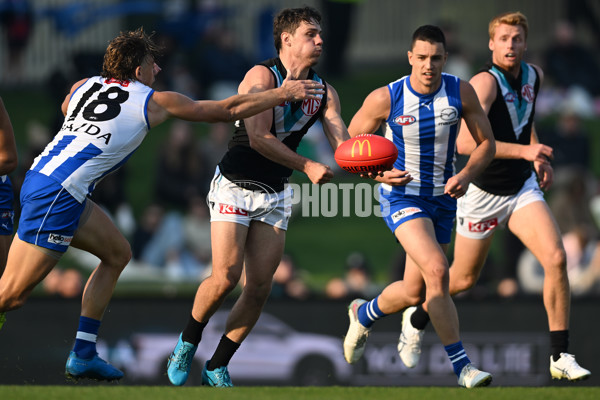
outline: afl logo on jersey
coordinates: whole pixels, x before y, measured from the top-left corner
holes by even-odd
[[[321,103],[321,99],[307,99],[305,100],[304,100],[301,107],[304,114],[308,116],[312,116],[318,112]]]
[[[529,104],[533,102],[535,98],[535,94],[534,89],[531,84],[527,84],[522,87],[521,92],[522,98],[526,100]]]
[[[410,125],[416,121],[415,117],[411,115],[403,115],[396,117],[394,120],[395,123],[399,125],[404,126]]]
[[[504,97],[505,102],[508,103],[513,103],[515,100],[515,95],[511,92],[507,92]]]

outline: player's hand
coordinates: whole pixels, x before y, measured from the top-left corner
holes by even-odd
[[[321,184],[329,182],[333,177],[333,172],[329,166],[315,161],[311,161],[307,163],[304,171],[313,184]]]
[[[468,188],[470,181],[461,175],[457,174],[449,178],[445,186],[444,193],[449,195],[453,198],[457,199],[463,196],[466,192]]]
[[[384,171],[381,176],[374,176],[373,180],[374,178],[379,182],[388,184],[392,186],[402,186],[408,183],[414,179],[407,171],[402,171],[395,168],[390,169],[392,170]]]
[[[553,149],[549,146],[539,143],[526,145],[525,148],[524,159],[528,161],[535,162],[544,162],[549,163],[553,158]]]
[[[542,190],[548,190],[551,186],[553,182],[553,169],[549,162],[534,162],[534,168],[538,177],[539,185]]]
[[[286,101],[297,101],[307,99],[321,99],[324,94],[325,94],[324,85],[312,80],[291,80],[288,73],[288,77],[282,82],[281,88],[286,92]]]

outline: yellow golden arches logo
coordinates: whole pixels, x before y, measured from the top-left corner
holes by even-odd
[[[371,145],[369,139],[364,139],[366,140],[356,140],[353,144],[351,150],[351,157],[354,157],[355,151],[355,146],[358,145],[358,149],[359,155],[363,156],[363,149],[365,145],[366,144],[368,148],[368,156],[371,157]]]

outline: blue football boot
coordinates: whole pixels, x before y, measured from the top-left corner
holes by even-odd
[[[83,378],[87,378],[97,380],[104,380],[109,381],[121,379],[124,375],[123,372],[109,364],[96,355],[90,359],[84,359],[77,356],[75,352],[71,351],[66,363],[65,374],[68,378],[77,380]]]
[[[180,386],[186,383],[191,367],[191,364],[196,351],[198,347],[190,343],[182,341],[182,336],[180,335],[178,342],[173,352],[168,359],[167,368],[167,374],[170,381],[173,385]]]
[[[233,385],[228,370],[226,366],[220,367],[212,371],[208,371],[207,368],[209,361],[207,361],[203,369],[202,374],[201,384],[205,386],[220,387],[233,387]]]

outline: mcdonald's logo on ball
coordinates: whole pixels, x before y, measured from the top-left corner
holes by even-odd
[[[334,156],[336,161],[340,167],[349,172],[359,174],[371,172],[375,173],[391,169],[398,156],[398,151],[394,143],[382,136],[370,134],[362,134],[348,140],[341,144],[337,149]]]

